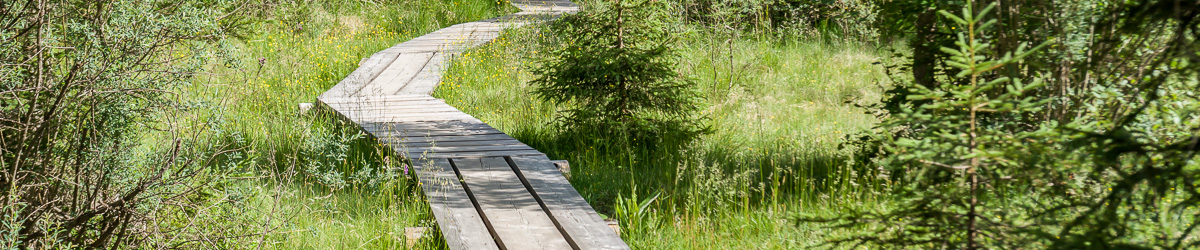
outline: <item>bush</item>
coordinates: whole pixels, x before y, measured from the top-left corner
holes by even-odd
[[[537,97],[559,104],[568,104],[569,109],[560,113],[559,121],[570,131],[586,131],[618,138],[627,135],[649,141],[662,136],[691,138],[705,131],[700,120],[695,114],[700,108],[701,100],[691,81],[681,76],[675,69],[677,56],[670,48],[673,39],[663,16],[664,5],[654,1],[617,1],[612,4],[603,4],[592,6],[577,14],[568,15],[553,23],[551,28],[559,41],[557,45],[548,45],[539,65],[531,70],[537,77],[531,83],[537,86],[533,92]]]
[[[211,235],[233,233],[237,230],[197,230],[198,225],[210,218],[201,215],[212,197],[205,192],[221,169],[211,167],[212,158],[229,152],[219,141],[197,135],[203,124],[192,123],[188,109],[175,101],[172,91],[185,85],[212,60],[229,59],[226,37],[236,35],[246,23],[217,18],[231,14],[235,6],[197,1],[164,4],[154,1],[82,2],[76,1],[14,1],[0,8],[0,22],[7,24],[0,32],[0,113],[0,187],[0,203],[3,207],[1,248],[51,248],[55,247],[104,248],[119,246],[176,247]],[[146,130],[164,131],[161,137],[142,134]],[[211,229],[228,224],[218,222],[205,225]]]

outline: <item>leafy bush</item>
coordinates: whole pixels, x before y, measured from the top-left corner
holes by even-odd
[[[0,247],[42,248],[61,247],[101,248],[144,245],[148,247],[180,246],[215,234],[236,233],[228,230],[196,230],[196,224],[212,218],[195,213],[211,201],[203,192],[220,171],[211,167],[213,156],[225,154],[225,145],[208,145],[214,141],[196,133],[203,124],[193,123],[187,108],[177,103],[172,91],[189,84],[193,76],[213,60],[227,60],[231,54],[226,37],[238,35],[246,23],[218,18],[237,14],[232,3],[210,3],[206,1],[184,1],[168,4],[150,1],[82,2],[72,1],[7,1],[0,10],[0,21],[6,25],[0,32],[0,117],[0,166],[4,167],[0,179],[4,237]],[[139,134],[146,129],[164,131],[161,137]],[[214,223],[206,226],[219,227],[226,223]],[[225,240],[212,240],[215,245]]]

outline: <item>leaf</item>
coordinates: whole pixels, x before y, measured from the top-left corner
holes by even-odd
[[[661,191],[656,191],[653,196],[640,202],[636,215],[641,215],[651,203],[655,201],[661,194]]]
[[[952,14],[946,11],[942,10],[941,9],[938,13],[955,22],[964,25],[968,24],[968,22],[959,17]]]

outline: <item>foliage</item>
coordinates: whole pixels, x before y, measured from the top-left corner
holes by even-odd
[[[698,1],[673,1],[683,9],[684,18],[691,22],[719,30],[725,29],[752,30],[761,35],[767,35],[779,38],[798,38],[821,37],[836,41],[871,41],[877,37],[876,28],[870,25],[877,17],[873,2],[859,0],[700,0]]]
[[[420,195],[411,191],[412,183],[396,175],[404,169],[374,143],[321,125],[336,122],[324,116],[305,116],[295,111],[295,103],[309,102],[351,70],[362,57],[406,39],[459,22],[485,19],[513,7],[493,1],[348,1],[344,0],[134,1],[7,1],[0,3],[0,137],[3,145],[1,175],[3,212],[0,216],[0,248],[246,248],[250,247],[305,248],[397,248],[404,244],[403,227],[429,223]],[[338,190],[312,184],[316,176],[337,176],[345,186]],[[375,214],[371,224],[347,225],[361,214]],[[317,165],[311,176],[303,171]]]
[[[883,210],[857,210],[842,216],[804,216],[800,221],[832,223],[833,227],[856,227],[868,223],[889,225],[856,236],[834,239],[835,244],[845,243],[958,248],[1018,248],[1022,247],[1079,248],[1195,248],[1197,199],[1196,131],[1200,131],[1200,117],[1193,112],[1199,100],[1195,94],[1197,69],[1197,4],[1174,1],[1123,3],[1094,19],[1099,30],[1110,30],[1085,40],[1065,35],[1066,39],[1091,41],[1083,72],[1070,74],[1088,75],[1088,87],[1063,86],[1068,82],[1039,62],[1047,57],[1014,64],[1012,58],[1037,58],[1047,53],[1022,53],[1024,41],[998,35],[977,35],[980,27],[998,23],[1021,23],[1021,19],[979,23],[967,10],[962,17],[942,15],[960,24],[958,49],[941,49],[950,59],[944,63],[959,72],[931,85],[900,79],[898,90],[890,92],[890,100],[907,100],[889,108],[872,138],[880,154],[871,155],[900,184],[895,188],[897,207]],[[1017,44],[1012,57],[984,56],[979,48],[1005,51],[1003,44]],[[1041,87],[1040,79],[1027,86],[1011,76],[1039,75],[1050,79]],[[1064,116],[1054,113],[1064,101],[1080,108]],[[1045,42],[1051,48],[1064,43],[1058,40]],[[1064,96],[1084,89],[1085,96]],[[1146,58],[1138,63],[1119,58]]]
[[[922,127],[910,137],[886,138],[883,148],[885,156],[878,162],[893,172],[903,172],[909,181],[892,192],[901,197],[901,203],[893,210],[881,213],[861,212],[835,218],[846,223],[889,223],[888,227],[882,227],[865,236],[849,238],[845,241],[906,246],[940,246],[944,248],[997,248],[1014,247],[1003,243],[1012,242],[1010,230],[1023,225],[1013,225],[991,218],[1003,218],[1012,208],[1005,199],[1010,180],[1030,180],[1026,172],[1014,172],[1013,147],[1004,147],[1012,142],[1028,140],[1032,134],[1020,133],[1019,126],[991,123],[984,118],[990,114],[1017,115],[1039,109],[1047,100],[1025,95],[1043,84],[1039,79],[1025,85],[1022,80],[988,74],[997,69],[1017,62],[1033,53],[1020,47],[1017,52],[997,56],[991,49],[994,45],[980,40],[995,21],[983,18],[996,6],[991,4],[976,15],[968,5],[961,17],[942,11],[942,15],[957,22],[964,29],[958,34],[957,49],[943,48],[944,52],[952,55],[952,61],[946,62],[960,70],[956,77],[965,78],[968,85],[944,85],[933,90],[918,84],[910,85],[909,100],[924,100],[924,104],[914,109],[906,109],[882,122],[879,127],[883,132],[905,127]],[[991,89],[1004,89],[1001,95],[988,94]]]
[[[126,245],[144,245],[150,247],[180,246],[215,234],[236,233],[226,230],[196,230],[193,223],[163,223],[164,219],[201,222],[211,219],[194,213],[210,203],[203,191],[221,170],[211,167],[213,157],[228,152],[226,146],[208,136],[199,134],[187,108],[179,104],[172,90],[188,85],[195,74],[213,60],[228,60],[232,55],[225,37],[237,35],[244,23],[219,18],[238,14],[230,3],[211,3],[207,1],[183,1],[169,4],[153,1],[79,2],[73,1],[11,1],[0,4],[0,77],[0,156],[3,214],[4,247],[49,248],[53,246],[99,248]],[[139,130],[163,130],[162,136],[144,136]],[[225,223],[213,223],[210,229],[229,226]],[[219,245],[225,240],[216,240],[209,243]]]
[[[1121,1],[1089,0],[1049,1],[981,1],[977,4],[997,2],[995,30],[987,37],[994,40],[994,48],[1000,53],[1013,52],[1023,44],[1038,44],[1053,40],[1053,44],[1025,59],[1026,63],[1002,68],[996,72],[1014,78],[1042,73],[1049,87],[1036,90],[1042,95],[1055,98],[1048,108],[1026,118],[1034,122],[1054,119],[1061,122],[1069,116],[1078,115],[1089,87],[1097,85],[1097,75],[1091,72],[1091,63],[1098,62],[1087,58],[1098,53],[1103,41],[1095,39],[1096,35],[1104,33],[1105,28],[1098,26],[1098,17],[1102,17],[1109,6],[1119,5]],[[933,89],[935,85],[953,81],[954,68],[946,64],[950,55],[942,52],[939,48],[954,46],[956,29],[954,22],[935,13],[941,10],[957,10],[962,8],[964,2],[947,0],[874,0],[879,17],[873,25],[882,35],[883,40],[904,39],[912,49],[910,53],[897,51],[888,64],[890,75],[897,81],[913,81]],[[889,90],[891,99],[884,100],[882,105],[889,112],[898,112],[898,106],[908,104],[906,87],[897,85]]]
[[[655,1],[619,1],[601,3],[580,13],[568,15],[553,24],[551,28],[562,46],[549,46],[541,58],[542,64],[531,70],[538,77],[531,82],[539,87],[532,91],[539,98],[561,104],[571,103],[571,108],[563,112],[559,118],[567,130],[598,129],[645,139],[666,136],[693,137],[705,131],[695,112],[699,110],[701,101],[691,82],[677,72],[675,68],[677,57],[670,48],[674,39],[663,20],[662,4]]]
[[[872,86],[885,75],[870,64],[880,56],[872,47],[810,40],[784,43],[771,39],[735,37],[730,43],[694,29],[684,29],[676,47],[681,56],[679,71],[698,83],[694,86],[712,102],[705,111],[714,131],[701,136],[675,152],[636,147],[631,151],[611,149],[619,146],[599,139],[614,136],[598,130],[580,134],[567,132],[545,122],[568,105],[560,105],[526,95],[534,87],[529,66],[539,63],[526,55],[543,53],[537,39],[552,32],[533,25],[507,31],[494,41],[464,53],[454,61],[434,96],[556,159],[570,160],[572,173],[569,181],[597,212],[621,223],[622,237],[631,247],[653,249],[694,249],[717,248],[745,249],[802,248],[855,230],[829,230],[813,225],[797,228],[781,217],[792,211],[819,211],[823,214],[839,214],[841,203],[877,207],[879,203],[868,198],[879,192],[866,187],[878,185],[868,178],[852,180],[853,173],[846,161],[851,152],[837,148],[843,134],[870,128],[877,120],[844,101],[853,97],[876,99],[880,91]],[[731,87],[725,74],[725,58],[710,58],[712,47],[733,48],[728,54],[739,70]],[[661,194],[638,215],[636,207],[656,193]],[[680,142],[663,140],[660,145]]]

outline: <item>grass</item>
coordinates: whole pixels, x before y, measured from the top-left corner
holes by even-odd
[[[695,28],[684,33],[678,47],[681,73],[692,79],[708,101],[703,112],[714,131],[694,141],[654,141],[649,146],[622,147],[606,134],[573,134],[558,130],[552,121],[557,111],[571,107],[531,99],[528,68],[538,63],[526,56],[538,53],[543,32],[536,27],[508,31],[495,41],[458,56],[434,95],[557,159],[571,161],[572,183],[602,216],[620,221],[623,240],[638,249],[751,248],[805,248],[861,228],[832,229],[812,224],[796,224],[788,218],[794,214],[837,215],[851,207],[885,209],[887,200],[880,198],[887,185],[851,157],[855,153],[839,146],[856,134],[868,130],[877,120],[854,105],[880,99],[881,67],[872,64],[884,55],[879,49],[853,43],[830,43],[818,40],[781,42],[770,38],[746,37],[727,39],[721,34]],[[355,69],[360,59],[398,43],[453,24],[489,18],[515,11],[503,1],[426,1],[384,2],[335,0],[321,3],[282,4],[267,8],[258,32],[241,43],[221,45],[228,47],[207,75],[174,91],[201,124],[185,131],[200,131],[212,146],[237,152],[218,159],[224,175],[205,195],[213,196],[212,217],[227,216],[245,236],[241,246],[204,245],[213,248],[338,249],[446,248],[438,231],[411,246],[404,236],[405,227],[435,227],[424,199],[405,170],[407,163],[391,154],[392,150],[362,137],[360,130],[329,114],[299,112],[295,104],[310,102]],[[1163,218],[1157,222],[1169,230],[1194,221]],[[143,135],[145,142],[161,142],[168,136],[149,132]]]
[[[864,46],[807,42],[783,44],[760,39],[734,39],[732,46],[707,37],[702,31],[692,31],[683,43],[681,70],[695,80],[710,102],[705,112],[716,132],[669,152],[647,151],[628,155],[604,146],[603,136],[562,134],[550,122],[559,106],[528,98],[528,54],[537,52],[536,29],[521,29],[458,57],[435,95],[555,158],[571,160],[573,168],[572,183],[602,215],[620,220],[624,239],[634,248],[785,248],[810,245],[841,231],[792,224],[786,217],[796,212],[834,213],[847,204],[869,206],[877,204],[856,195],[848,152],[837,148],[846,135],[866,128],[876,121],[843,101],[879,99],[875,82],[883,76],[872,64],[877,52]],[[296,103],[310,102],[357,67],[358,60],[394,44],[455,23],[478,20],[512,11],[511,7],[483,1],[424,1],[377,6],[364,2],[343,2],[281,7],[260,33],[235,46],[241,52],[196,84],[181,90],[184,101],[196,105],[213,136],[242,154],[224,160],[236,177],[216,192],[252,224],[243,230],[264,233],[247,238],[247,246],[286,249],[369,248],[405,248],[404,227],[434,226],[425,202],[408,177],[397,170],[406,163],[387,153],[391,150],[362,138],[357,129],[328,114],[304,114],[297,111]],[[414,248],[445,248],[436,231]],[[636,204],[651,203],[644,211]]]
[[[219,202],[246,223],[239,230],[250,233],[242,247],[289,249],[350,249],[361,248],[384,249],[405,248],[404,227],[431,226],[432,222],[426,203],[403,168],[404,162],[391,155],[389,149],[363,138],[358,129],[331,115],[318,112],[300,113],[296,104],[314,102],[317,96],[334,85],[357,67],[360,60],[382,49],[453,24],[484,19],[514,12],[515,8],[492,1],[437,0],[433,1],[333,1],[276,5],[264,11],[265,20],[256,27],[260,32],[237,44],[228,44],[227,60],[214,63],[210,75],[200,77],[197,82],[178,90],[181,101],[193,107],[214,145],[237,151],[219,160],[229,174],[211,192]],[[444,242],[437,237],[427,237],[414,248],[444,248]]]
[[[531,98],[528,67],[537,63],[526,57],[539,50],[536,40],[545,34],[535,29],[512,30],[493,42],[458,57],[434,95],[557,159],[570,160],[572,167],[572,183],[600,214],[620,220],[623,230],[622,237],[634,248],[672,249],[677,248],[783,248],[815,244],[835,232],[805,225],[797,227],[785,218],[795,212],[833,213],[845,206],[876,206],[866,186],[880,183],[854,183],[860,176],[849,161],[851,152],[837,147],[849,135],[869,128],[876,120],[846,101],[879,100],[880,90],[875,83],[884,77],[880,68],[871,64],[877,60],[877,50],[865,46],[808,41],[780,43],[764,39],[742,38],[732,40],[732,47],[702,31],[692,31],[681,43],[681,72],[694,80],[709,102],[705,113],[716,131],[681,147],[639,147],[633,152],[611,149],[601,134],[567,134],[556,129],[552,122],[556,111],[567,108]],[[640,202],[651,202],[646,211],[637,211]]]

